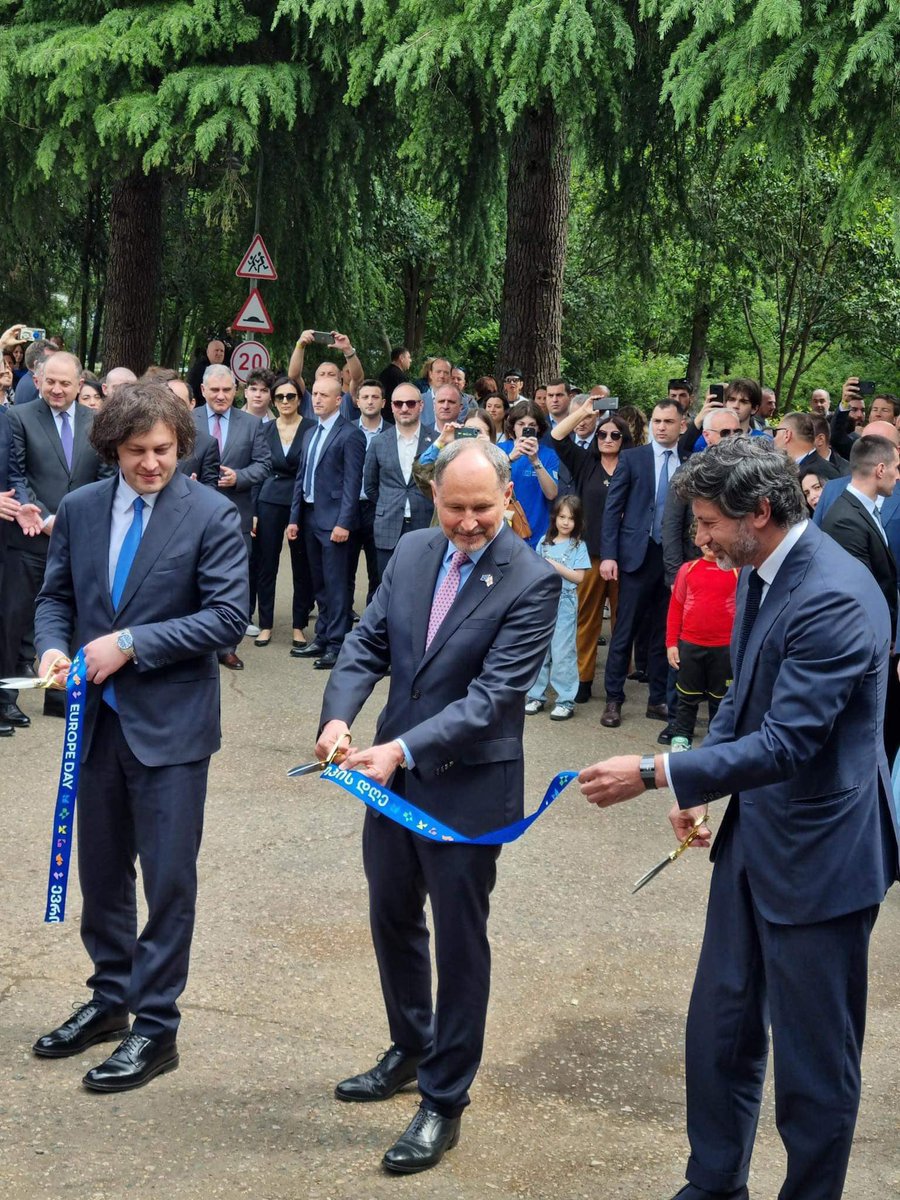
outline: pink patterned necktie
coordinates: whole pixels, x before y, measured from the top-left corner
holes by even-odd
[[[219,413],[214,414],[213,436],[218,445],[220,456],[220,458],[223,451],[223,447],[221,423],[221,418]]]
[[[459,589],[461,574],[461,567],[470,561],[468,554],[464,551],[456,550],[452,556],[449,568],[445,577],[433,600],[429,620],[426,642],[426,651],[450,609]]]

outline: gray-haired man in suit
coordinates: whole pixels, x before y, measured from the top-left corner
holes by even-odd
[[[437,436],[434,427],[422,424],[423,399],[417,387],[409,383],[397,385],[390,400],[396,425],[387,428],[373,440],[367,453],[364,471],[364,490],[369,500],[375,504],[374,537],[379,563],[379,575],[383,574],[402,534],[430,526],[435,506],[420,491],[413,476],[412,465]]]
[[[249,559],[251,543],[255,489],[271,472],[271,457],[264,434],[264,426],[260,419],[234,407],[236,384],[230,368],[218,362],[205,368],[201,390],[205,403],[193,411],[196,428],[213,437],[219,447],[220,464],[218,486],[237,508]],[[230,670],[242,670],[244,665],[236,653],[237,645],[220,649],[219,662]],[[244,633],[251,616],[248,610]]]

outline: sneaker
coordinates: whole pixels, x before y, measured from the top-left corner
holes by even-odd
[[[256,638],[260,633],[260,629],[255,623],[249,623],[246,628],[244,636]]]
[[[545,701],[534,699],[528,699],[525,704],[525,713],[528,715],[535,715],[540,713],[545,707]]]
[[[682,736],[674,736],[670,742],[671,752],[682,752],[692,750],[692,743],[689,738]]]
[[[557,703],[552,710],[550,714],[550,719],[554,721],[561,721],[569,719],[574,716],[574,706],[562,703]]]

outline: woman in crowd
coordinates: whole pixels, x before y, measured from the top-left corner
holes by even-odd
[[[504,429],[509,409],[509,404],[505,397],[496,392],[488,394],[484,399],[483,407],[492,419],[498,431]]]
[[[473,387],[473,391],[477,404],[482,407],[487,397],[498,393],[499,389],[495,378],[491,376],[482,376],[475,380]]]
[[[531,530],[528,542],[534,548],[547,529],[551,502],[557,497],[559,459],[555,450],[541,444],[548,428],[547,418],[533,400],[518,401],[510,410],[506,424],[507,440],[499,442],[499,448],[505,451],[510,459],[515,498],[522,507]]]
[[[95,379],[83,378],[79,389],[78,402],[84,406],[96,411],[103,407],[104,398],[101,384]]]
[[[814,512],[822,493],[824,486],[824,480],[817,472],[807,471],[802,474],[800,480],[801,489],[806,500],[810,515]]]
[[[259,629],[254,645],[261,647],[268,646],[272,635],[277,574],[286,527],[289,523],[294,484],[300,459],[303,432],[316,423],[299,415],[300,390],[293,379],[283,375],[275,379],[273,387],[277,418],[266,425],[265,434],[273,465],[272,473],[261,483],[257,501],[255,540],[258,558],[257,585]],[[292,611],[292,654],[307,644],[303,633],[314,603],[312,580],[302,548],[302,539],[289,542],[293,580]]]
[[[5,354],[0,361],[0,406],[7,407],[14,403],[13,368],[11,363]]]
[[[554,428],[551,435],[561,462],[570,470],[576,495],[581,499],[585,521],[585,539],[591,564],[578,588],[578,617],[577,638],[579,683],[576,701],[584,704],[591,695],[596,666],[597,646],[601,631],[605,603],[610,607],[610,635],[614,629],[618,596],[618,581],[604,581],[600,575],[602,519],[610,482],[617,468],[621,451],[633,445],[630,428],[621,416],[605,412],[598,415],[593,410],[593,398],[588,398],[581,406],[575,406]],[[570,435],[587,437],[596,423],[596,432],[587,449],[580,448]]]
[[[625,422],[628,428],[633,446],[646,445],[648,425],[647,418],[642,410],[633,405],[623,405],[617,411],[617,416]]]

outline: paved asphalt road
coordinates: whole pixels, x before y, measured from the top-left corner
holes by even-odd
[[[287,655],[289,632],[281,628],[269,649],[243,644],[244,673],[223,673],[224,749],[213,760],[201,866],[199,910],[190,981],[182,1003],[181,1068],[120,1098],[88,1094],[78,1082],[102,1052],[55,1062],[32,1058],[29,1045],[83,999],[88,964],[78,939],[79,891],[73,877],[66,924],[41,924],[54,790],[63,723],[40,717],[38,695],[23,698],[33,727],[0,744],[4,781],[0,795],[0,1199],[5,1200],[200,1200],[249,1196],[256,1200],[362,1200],[401,1195],[433,1199],[666,1200],[681,1187],[686,1152],[682,1052],[684,1014],[704,920],[709,868],[705,853],[690,854],[634,898],[630,884],[673,845],[666,817],[669,795],[655,793],[603,814],[586,804],[573,785],[521,842],[502,851],[491,925],[495,972],[485,1053],[458,1147],[432,1172],[402,1180],[382,1173],[379,1157],[413,1115],[414,1092],[381,1104],[351,1107],[331,1098],[334,1081],[369,1066],[388,1041],[367,926],[366,892],[360,861],[361,805],[322,780],[289,781],[284,771],[311,753],[324,675]],[[900,892],[886,902],[874,935],[863,1101],[846,1199],[883,1200],[900,1192]],[[526,739],[528,797],[533,808],[553,773],[620,751],[650,751],[660,727],[643,719],[646,690],[631,683],[622,730],[601,730],[597,699],[564,725],[529,717]],[[750,1180],[753,1198],[775,1200],[783,1159],[768,1091]],[[359,744],[372,735],[378,695],[366,707],[354,731]]]

